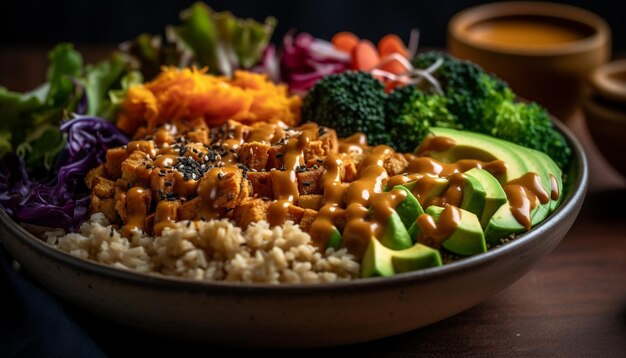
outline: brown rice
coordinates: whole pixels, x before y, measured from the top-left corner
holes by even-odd
[[[344,249],[337,250],[329,249],[322,253],[312,244],[310,235],[302,231],[299,226],[289,221],[282,226],[270,228],[266,220],[252,224],[244,231],[226,219],[206,221],[183,221],[176,223],[173,228],[165,229],[161,236],[151,237],[136,230],[130,239],[121,236],[107,221],[102,213],[97,213],[81,226],[80,232],[65,234],[60,231],[46,232],[47,242],[75,256],[120,268],[189,278],[198,280],[267,283],[312,283],[350,280],[358,276],[360,268],[355,258]]]

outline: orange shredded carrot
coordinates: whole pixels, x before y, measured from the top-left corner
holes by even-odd
[[[153,81],[131,87],[126,94],[118,120],[118,127],[128,133],[133,133],[143,126],[150,130],[170,120],[203,118],[207,125],[212,126],[220,125],[230,119],[245,122],[263,121],[272,122],[282,121],[291,127],[299,123],[301,98],[297,96],[289,96],[286,85],[277,85],[268,80],[266,75],[237,70],[232,79],[207,74],[206,69],[165,67]]]

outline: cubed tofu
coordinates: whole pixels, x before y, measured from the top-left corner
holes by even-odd
[[[91,194],[90,199],[90,213],[103,213],[109,222],[110,223],[116,223],[119,219],[115,209],[116,202],[113,198],[101,199],[96,194]]]
[[[239,170],[223,170],[219,168],[214,168],[203,177],[199,185],[199,195],[208,202],[211,202],[214,208],[220,208],[233,209],[244,199],[249,196],[250,188],[248,180],[244,179],[242,172]],[[205,193],[201,192],[203,185],[213,186],[213,188]],[[213,174],[211,171],[215,171]]]
[[[122,176],[121,166],[128,156],[125,148],[121,147],[112,148],[107,150],[106,155],[106,169],[109,174],[112,178],[116,178]]]
[[[316,218],[318,214],[318,211],[311,209],[304,209],[304,212],[299,224],[300,224],[300,227],[303,231],[308,232],[313,222]]]
[[[154,167],[151,159],[146,158],[146,153],[139,151],[135,151],[121,163],[121,177],[134,185],[149,186],[150,182],[150,175]]]
[[[88,188],[91,190],[94,184],[94,180],[99,177],[102,177],[107,178],[108,174],[106,170],[105,164],[103,163],[88,172],[85,178],[85,182]]]
[[[199,211],[201,203],[200,196],[195,198],[181,204],[177,209],[177,214],[178,220],[193,220],[199,217]]]
[[[394,153],[393,155],[385,159],[383,166],[386,171],[388,172],[389,176],[399,175],[405,172],[408,165],[408,161],[405,158],[401,153]]]
[[[315,169],[309,168],[308,170],[296,173],[298,184],[298,190],[301,195],[312,194],[322,194],[323,190],[321,180],[323,174],[325,170],[322,166],[319,166]]]
[[[266,170],[275,169],[280,169],[284,162],[283,157],[286,150],[286,145],[272,145],[268,150],[268,155],[267,162],[265,168]]]
[[[252,187],[252,197],[261,198],[267,198],[272,199],[273,197],[270,173],[268,172],[247,172],[248,179]]]
[[[307,161],[320,157],[324,156],[325,152],[322,145],[322,141],[320,140],[313,140],[305,147],[303,151],[304,155],[304,160]]]
[[[92,193],[103,199],[110,198],[114,197],[115,189],[115,182],[112,181],[103,177],[98,177],[94,179],[93,184]]]
[[[323,151],[325,156],[329,153],[337,153],[339,147],[337,135],[335,130],[329,128],[323,127],[325,130],[323,134],[318,137],[321,142]]]
[[[258,199],[248,199],[244,201],[238,206],[234,209],[233,213],[233,217],[237,226],[246,229],[250,223],[269,219],[268,218],[268,212],[270,203],[268,200]]]
[[[176,200],[172,201],[163,200],[157,203],[154,215],[153,225],[149,227],[153,227],[155,235],[160,235],[164,229],[168,227],[172,227],[178,219],[178,209],[180,206],[180,201]]]
[[[323,204],[324,196],[320,194],[306,194],[301,196],[300,194],[297,205],[305,209],[319,210]]]
[[[153,198],[155,201],[159,201],[168,194],[174,192],[175,176],[174,172],[165,169],[155,168],[150,175],[150,187],[153,193]]]
[[[140,151],[148,155],[153,158],[156,154],[154,143],[153,141],[143,140],[133,140],[127,144],[126,150],[126,154],[129,156],[136,151]]]
[[[267,164],[269,156],[269,151],[271,147],[269,144],[260,142],[253,142],[249,143],[244,143],[238,151],[239,159],[239,163],[246,165],[249,169],[253,169],[259,171],[265,168]]]

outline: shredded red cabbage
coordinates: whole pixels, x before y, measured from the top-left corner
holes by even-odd
[[[52,172],[52,179],[44,181],[29,177],[23,161],[13,153],[7,154],[0,162],[0,204],[16,221],[43,226],[61,227],[68,231],[75,231],[88,216],[89,194],[84,181],[86,173],[104,161],[107,149],[128,143],[128,138],[111,123],[96,117],[79,117],[62,124],[60,130],[67,135],[67,143],[56,159]]]
[[[305,92],[324,76],[331,74],[344,72],[350,68],[350,55],[337,50],[328,42],[318,39],[307,33],[300,33],[294,38],[292,34],[288,34],[284,37],[283,44],[283,53],[281,57],[281,74],[283,79],[289,86],[292,91]]]

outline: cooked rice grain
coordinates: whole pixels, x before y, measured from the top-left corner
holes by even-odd
[[[97,213],[81,226],[80,233],[64,234],[58,231],[46,233],[48,243],[75,256],[122,268],[201,280],[267,283],[312,283],[350,280],[358,276],[360,267],[355,258],[344,249],[337,250],[329,249],[322,253],[312,244],[310,235],[289,220],[285,225],[271,228],[266,221],[251,224],[245,232],[225,219],[219,220],[189,222],[185,221],[176,223],[173,228],[165,229],[161,236],[150,237],[136,231],[130,239],[123,237],[109,225],[103,214]]]

